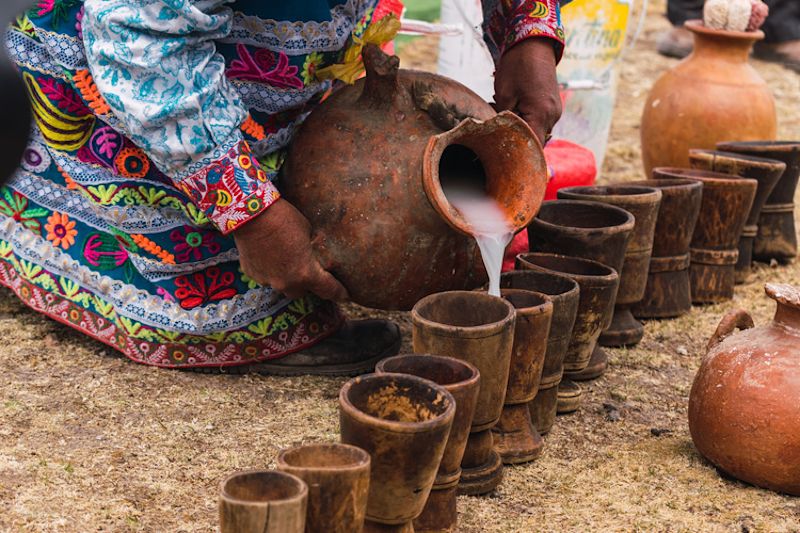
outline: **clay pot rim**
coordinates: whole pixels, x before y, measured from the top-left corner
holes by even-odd
[[[384,374],[370,373],[351,379],[340,389],[339,402],[342,409],[347,411],[348,415],[363,424],[378,428],[380,430],[393,433],[424,433],[451,423],[455,413],[455,400],[451,393],[444,387],[429,380],[408,374],[400,374],[388,373]],[[444,396],[448,404],[443,412],[428,420],[416,422],[408,422],[388,420],[373,416],[359,409],[350,401],[348,393],[355,385],[372,380],[386,380],[388,379],[410,382],[415,386],[427,387]]]
[[[737,31],[719,30],[706,27],[702,19],[691,19],[684,22],[685,28],[696,34],[734,39],[738,40],[759,41],[765,39],[765,34],[762,30],[748,31],[741,32]]]
[[[580,288],[577,282],[573,279],[563,274],[553,273],[535,270],[514,270],[501,273],[501,290],[504,276],[507,279],[515,277],[532,277],[528,274],[531,273],[535,276],[546,276],[558,280],[558,282],[570,285],[569,289],[563,292],[552,294],[545,292],[542,288],[528,289],[523,288],[522,290],[532,290],[535,292],[540,292],[549,296],[554,303],[560,299],[568,299],[575,293],[579,293]]]
[[[241,505],[256,506],[262,507],[277,503],[290,503],[300,501],[308,496],[308,485],[300,478],[287,472],[276,470],[250,469],[252,470],[243,470],[234,472],[220,482],[220,497],[227,501]],[[232,496],[227,490],[228,484],[237,478],[254,475],[283,478],[294,483],[298,492],[285,498],[262,500],[250,500],[242,499]]]
[[[475,233],[472,226],[457,208],[453,206],[445,194],[440,181],[439,164],[446,148],[452,145],[461,145],[472,151],[478,157],[487,173],[487,187],[490,186],[486,159],[481,160],[479,150],[473,143],[463,142],[474,132],[494,127],[498,124],[505,125],[507,132],[527,141],[533,153],[528,163],[526,189],[518,192],[531,194],[531,204],[519,203],[518,207],[524,205],[528,208],[511,214],[512,209],[495,198],[505,213],[514,215],[506,218],[510,230],[516,233],[523,230],[537,214],[539,205],[543,201],[547,184],[547,168],[543,148],[536,135],[527,123],[511,111],[503,111],[485,120],[469,118],[463,120],[453,128],[430,138],[423,152],[423,162],[422,183],[425,194],[430,204],[446,223],[459,232],[471,236]]]
[[[675,167],[657,167],[653,169],[654,179],[661,179],[656,177],[657,173],[661,173],[661,175],[670,176],[666,179],[671,179],[678,177],[700,181],[706,186],[711,185],[715,185],[719,186],[748,184],[757,187],[758,183],[755,179],[741,177],[736,175],[723,173],[714,171],[709,171],[689,168]]]
[[[623,204],[634,205],[632,204],[643,205],[653,203],[661,198],[662,194],[658,188],[653,187],[630,185],[627,182],[623,183],[613,183],[605,185],[581,186],[575,186],[563,188],[558,191],[559,198],[561,198],[561,193],[568,196],[562,199],[587,199],[601,203],[607,203],[624,208]],[[592,190],[599,191],[599,190],[616,191],[609,194],[604,194],[600,193],[596,194],[591,193]],[[624,191],[631,191],[629,194]]]
[[[504,329],[516,319],[516,311],[513,306],[505,300],[482,292],[470,291],[447,291],[429,295],[417,302],[411,310],[412,323],[416,322],[431,330],[435,330],[439,336],[478,339],[493,336]],[[450,295],[466,295],[464,294],[474,295],[469,298],[481,298],[485,300],[505,305],[509,312],[502,319],[492,322],[475,326],[458,326],[434,321],[420,314],[420,309],[431,302],[440,299],[446,298]],[[451,331],[457,329],[457,334]],[[443,335],[446,331],[449,335]]]
[[[552,299],[547,294],[540,292],[526,289],[510,288],[501,288],[501,297],[505,298],[506,295],[523,294],[530,294],[542,300],[542,303],[536,305],[523,307],[515,307],[516,313],[528,316],[532,316],[550,313],[552,313],[553,307]]]
[[[471,374],[468,378],[450,383],[436,383],[449,390],[458,390],[464,388],[469,388],[479,383],[480,379],[480,371],[470,362],[452,357],[432,354],[414,354],[400,354],[386,358],[378,362],[376,366],[376,374],[403,374],[403,372],[395,372],[386,370],[385,367],[386,362],[410,358],[419,358],[425,360],[444,361],[450,364],[454,363],[468,370]],[[416,374],[407,374],[411,376]]]
[[[528,262],[547,273],[565,274],[575,280],[581,280],[585,283],[598,280],[605,283],[612,284],[619,278],[617,271],[611,267],[600,262],[575,256],[542,252],[525,252],[517,255],[520,261],[527,262],[525,256],[535,256],[548,257],[560,260],[568,260],[601,268],[609,272],[608,274],[600,275],[578,274],[566,273],[533,263]]]
[[[363,470],[370,467],[371,461],[370,455],[360,447],[344,443],[326,442],[320,442],[294,446],[280,451],[276,459],[276,463],[278,470],[285,472],[284,468],[288,468],[295,472],[342,472]],[[323,450],[321,449],[346,450],[353,460],[351,463],[345,464],[312,466],[288,463],[289,456],[302,450]]]
[[[730,151],[732,149],[748,149],[753,152],[757,153],[777,151],[788,152],[800,150],[800,140],[796,141],[738,141],[718,142],[716,146],[718,150]]]
[[[540,207],[539,213],[528,228],[529,232],[535,225],[539,225],[549,228],[559,228],[559,231],[572,235],[582,235],[588,232],[592,232],[605,229],[614,230],[610,233],[619,233],[633,230],[635,223],[635,218],[631,213],[619,207],[606,203],[594,201],[570,199],[557,199],[543,202]],[[556,205],[560,207],[566,207],[569,205],[580,205],[595,208],[601,211],[609,211],[622,215],[626,218],[625,222],[609,226],[583,227],[585,226],[570,226],[553,223],[540,218],[541,213],[545,208]]]
[[[744,161],[751,163],[750,167],[770,170],[775,170],[781,168],[786,169],[786,164],[782,161],[735,152],[731,152],[722,150],[698,149],[690,149],[689,154],[690,160],[694,154],[708,154],[716,157],[732,159],[739,161]]]
[[[688,190],[701,189],[703,185],[702,181],[688,178],[666,178],[662,179],[658,179],[638,180],[630,183],[641,184],[649,184],[646,186],[649,186],[663,190],[666,189],[684,189]]]
[[[794,309],[800,310],[800,288],[788,284],[772,283],[767,283],[765,286],[765,293],[771,298],[780,304],[790,307]]]

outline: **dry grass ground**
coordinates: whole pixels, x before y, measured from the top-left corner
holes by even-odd
[[[214,376],[161,370],[133,364],[110,353],[106,348],[32,312],[2,290],[0,304],[0,531],[214,531],[218,481],[234,469],[270,467],[279,448],[303,442],[337,439],[337,395],[342,379]],[[697,309],[680,320],[648,323],[644,341],[636,349],[612,351],[612,365],[606,376],[590,384],[585,404],[578,413],[558,419],[541,459],[530,465],[508,469],[503,487],[486,498],[460,498],[461,531],[800,531],[800,501],[725,479],[694,451],[686,425],[687,395],[705,343],[723,313],[736,305],[752,310],[757,323],[768,321],[774,308],[761,289],[766,280],[800,284],[800,267],[759,268],[753,282],[739,288],[734,302]],[[605,172],[606,179],[640,179],[638,119],[647,90],[658,74],[674,63],[654,53],[655,35],[667,25],[658,14],[664,5],[656,1],[641,40],[622,65],[620,91]],[[769,82],[780,105],[780,136],[800,138],[799,77],[777,66],[756,62],[755,66]],[[434,48],[422,42],[405,52],[429,60]],[[411,336],[406,317],[400,315],[406,337]]]

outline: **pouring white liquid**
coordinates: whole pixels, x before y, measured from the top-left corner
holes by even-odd
[[[505,249],[513,238],[513,233],[504,213],[496,201],[487,195],[482,189],[460,185],[450,185],[445,190],[445,194],[450,202],[473,228],[474,232],[473,236],[476,240],[489,278],[489,294],[500,297],[500,276]]]

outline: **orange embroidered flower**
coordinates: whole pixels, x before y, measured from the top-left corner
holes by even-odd
[[[48,223],[45,226],[47,240],[52,241],[54,246],[61,246],[65,251],[75,243],[75,237],[77,233],[75,221],[70,220],[66,214],[62,214],[58,212],[54,212],[48,219]]]

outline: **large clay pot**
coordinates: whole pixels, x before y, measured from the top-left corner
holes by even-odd
[[[758,232],[753,247],[753,256],[756,260],[768,262],[774,259],[784,264],[794,259],[797,254],[797,234],[795,226],[795,212],[794,198],[800,176],[800,141],[759,141],[754,142],[725,142],[717,144],[720,150],[752,155],[781,161],[786,164],[786,170],[774,188],[761,212],[758,223]]]
[[[744,283],[751,273],[753,245],[758,232],[758,222],[763,208],[779,179],[784,173],[787,165],[781,161],[749,156],[730,152],[693,149],[690,153],[690,163],[693,168],[720,172],[755,179],[758,183],[757,191],[738,245],[739,255],[735,273],[736,283]]]
[[[219,520],[221,533],[304,533],[305,524],[308,488],[305,482],[294,475],[277,471],[242,471],[232,475],[221,483],[219,499]]]
[[[641,300],[644,295],[652,251],[654,233],[662,195],[661,191],[657,188],[616,184],[605,186],[579,187],[569,187],[558,191],[559,198],[601,202],[625,209],[635,217],[635,225],[626,249],[622,267],[619,272],[620,283],[611,324],[601,335],[598,342],[603,346],[630,346],[638,344],[642,339],[644,331],[643,325],[635,319],[631,312],[631,306]]]
[[[553,304],[553,311],[542,372],[537,393],[533,400],[527,404],[534,427],[541,434],[549,433],[554,423],[556,416],[558,388],[562,378],[564,359],[571,340],[579,302],[579,285],[573,280],[563,275],[526,269],[524,262],[517,256],[515,271],[503,273],[500,280],[501,288],[529,290],[548,294]]]
[[[367,374],[347,382],[340,391],[339,399],[341,439],[343,443],[358,446],[370,454],[371,462],[365,533],[382,531],[386,532],[407,533],[415,531],[411,522],[421,514],[437,473],[455,414],[455,399],[446,389],[428,380],[406,374]]]
[[[734,293],[735,277],[735,266],[738,261],[738,243],[754,200],[758,184],[756,180],[733,175],[695,169],[657,168],[652,172],[655,179],[689,178],[703,182],[703,191],[700,214],[695,228],[690,247],[691,258],[690,277],[693,304],[716,303],[731,299]]]
[[[303,480],[308,487],[308,500],[305,533],[359,533],[364,525],[369,487],[370,457],[365,451],[357,447],[338,443],[320,443],[299,446],[283,450],[279,454],[276,461],[278,470],[294,475]]]
[[[701,21],[688,21],[685,25],[694,35],[694,49],[689,57],[661,76],[652,89],[645,104],[641,127],[642,154],[646,176],[650,176],[653,168],[662,166],[685,167],[689,164],[688,155],[691,148],[714,149],[717,142],[733,139],[744,141],[774,139],[777,133],[775,102],[770,90],[757,71],[748,64],[748,57],[754,43],[764,38],[763,32],[730,32],[705,28]]]
[[[363,52],[367,78],[335,92],[309,115],[293,138],[283,170],[281,193],[308,218],[315,233],[314,246],[321,263],[345,285],[352,300],[367,307],[408,310],[425,295],[448,290],[474,288],[486,280],[473,273],[481,270],[471,226],[445,196],[440,179],[470,173],[499,204],[512,228],[520,230],[534,217],[543,198],[546,185],[546,167],[540,143],[525,122],[510,112],[496,113],[484,100],[459,83],[431,73],[398,70],[398,58],[387,56],[370,44]]]
[[[533,425],[530,415],[528,404],[536,396],[541,378],[553,310],[552,300],[546,294],[520,289],[501,289],[502,297],[511,303],[516,309],[516,321],[508,384],[501,416],[498,422],[492,430],[494,446],[505,464],[518,464],[532,461],[541,455],[544,444],[543,440]]]
[[[559,200],[543,203],[539,213],[528,228],[528,233],[531,252],[547,252],[594,260],[610,267],[619,273],[622,269],[628,244],[635,226],[634,216],[628,211],[605,203],[574,200]],[[575,361],[565,366],[566,377],[571,380],[585,380],[594,379],[602,375],[607,367],[608,355],[595,341],[589,354],[590,358],[582,369],[577,366]],[[616,298],[615,293],[612,298],[612,306]]]
[[[502,461],[494,449],[491,430],[500,418],[507,389],[516,315],[514,307],[508,301],[480,292],[454,291],[431,295],[419,301],[412,310],[411,315],[413,325],[412,342],[414,352],[442,355],[464,360],[474,365],[480,371],[481,381],[478,401],[462,463],[462,473],[458,491],[463,494],[485,494],[498,486],[502,479]]]
[[[480,373],[473,365],[455,358],[421,354],[392,356],[379,362],[376,367],[376,374],[397,373],[408,374],[424,378],[439,384],[451,393],[456,403],[456,412],[450,433],[434,484],[423,511],[413,522],[416,533],[450,532],[456,530],[457,520],[457,507],[456,490],[461,474],[461,463],[475,410],[480,386]]]
[[[688,415],[690,432],[698,451],[725,472],[744,481],[774,490],[800,496],[800,373],[800,289],[791,286],[767,284],[766,293],[777,302],[777,310],[772,324],[755,328],[751,317],[743,310],[733,311],[723,319],[708,346],[708,351],[695,378],[690,394]],[[747,330],[732,336],[736,328]]]
[[[642,300],[633,306],[632,312],[636,318],[670,318],[680,316],[691,311],[691,295],[689,275],[690,258],[689,248],[700,210],[703,186],[701,182],[689,179],[636,180],[630,185],[639,185],[658,188],[662,193],[662,200],[657,219],[647,284]]]

